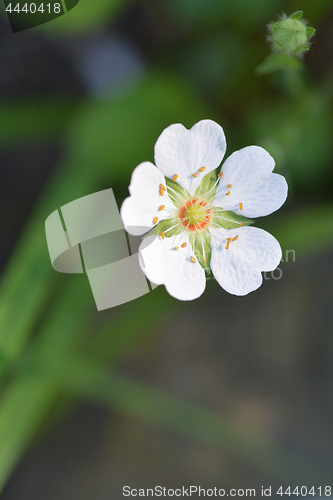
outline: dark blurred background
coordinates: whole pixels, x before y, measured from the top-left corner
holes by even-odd
[[[0,262],[2,273],[0,304],[0,482],[3,500],[101,500],[122,498],[122,487],[149,488],[159,485],[174,488],[193,484],[208,488],[257,488],[273,486],[273,496],[279,486],[323,487],[333,483],[333,314],[332,310],[333,248],[333,5],[331,1],[241,0],[82,0],[71,12],[43,26],[13,34],[1,4],[0,28]],[[188,128],[204,117],[214,119],[226,130],[227,154],[252,143],[266,148],[276,159],[276,171],[286,176],[289,184],[289,200],[276,214],[256,221],[257,226],[269,230],[281,243],[284,257],[277,273],[266,273],[262,287],[244,298],[229,295],[210,279],[204,296],[192,303],[178,303],[161,287],[130,303],[98,313],[86,276],[59,274],[52,269],[46,245],[44,223],[49,214],[66,203],[99,190],[113,187],[119,208],[125,198],[132,171],[143,160],[153,161],[153,145],[164,127],[180,121]],[[311,48],[298,67],[285,67],[264,76],[256,69],[271,52],[266,40],[268,23],[300,9],[316,31]]]

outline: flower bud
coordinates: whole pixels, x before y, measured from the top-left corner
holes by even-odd
[[[302,19],[303,11],[299,11],[287,17],[284,13],[278,21],[269,25],[269,33],[268,40],[271,42],[273,50],[283,52],[289,55],[295,55],[301,57],[309,48],[309,41],[316,29],[309,27],[306,20]]]

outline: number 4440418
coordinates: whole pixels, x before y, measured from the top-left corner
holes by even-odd
[[[45,13],[43,12],[49,13],[53,12],[57,14],[61,12],[61,7],[60,3],[49,4],[45,4],[45,8],[44,10],[44,5],[42,2],[38,9],[35,3],[25,3],[23,7],[21,9],[19,2],[13,9],[11,3],[8,3],[10,4],[6,7],[6,11],[10,13],[14,12],[21,13],[19,12],[30,13],[34,13],[38,12]]]
[[[300,496],[304,497],[311,496],[317,496],[321,497],[322,496],[331,497],[332,491],[331,486],[319,487],[315,488],[313,485],[310,489],[305,486],[297,487],[293,489],[290,486],[284,489],[282,486],[277,490],[277,495],[281,495],[281,497],[285,495],[288,496]]]

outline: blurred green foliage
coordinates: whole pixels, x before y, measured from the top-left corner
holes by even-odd
[[[52,97],[36,101],[10,101],[0,105],[0,147],[16,147],[32,140],[37,143],[46,137],[61,136],[64,148],[61,163],[37,204],[2,278],[0,304],[0,370],[1,380],[0,423],[0,488],[4,485],[24,452],[63,395],[91,400],[154,422],[226,450],[283,479],[288,479],[301,468],[302,474],[318,480],[326,474],[273,443],[262,443],[259,436],[247,436],[231,423],[207,409],[193,407],[168,397],[138,382],[117,376],[109,368],[153,334],[158,317],[167,310],[174,313],[183,307],[161,288],[137,301],[137,309],[127,315],[120,307],[99,319],[89,310],[93,305],[91,292],[84,276],[61,276],[51,268],[45,240],[44,223],[47,216],[61,205],[105,187],[114,187],[119,204],[126,191],[133,168],[143,160],[153,160],[153,146],[160,132],[171,123],[180,122],[189,128],[200,119],[210,118],[219,122],[226,131],[229,155],[234,149],[251,144],[263,145],[277,160],[277,170],[287,176],[291,187],[288,205],[265,227],[278,237],[284,247],[296,249],[299,255],[331,247],[333,242],[333,204],[328,186],[332,178],[332,90],[325,79],[315,84],[304,65],[281,60],[276,72],[260,76],[254,70],[270,52],[265,40],[266,25],[285,9],[297,11],[299,2],[288,3],[279,0],[161,0],[157,2],[138,2],[144,9],[161,12],[176,34],[176,42],[160,47],[148,68],[146,76],[127,92],[98,99],[89,97],[64,101]],[[92,31],[101,31],[128,7],[128,0],[82,0],[69,14],[34,31],[45,37],[84,35]],[[331,2],[303,2],[303,8],[312,24],[323,22]],[[303,210],[298,207],[304,199],[308,201]]]

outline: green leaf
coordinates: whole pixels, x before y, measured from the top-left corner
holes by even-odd
[[[222,209],[215,209],[214,214],[214,223],[218,224],[222,227],[226,229],[233,229],[238,228],[242,226],[248,226],[254,222],[243,216],[235,214],[231,211],[225,211]]]

